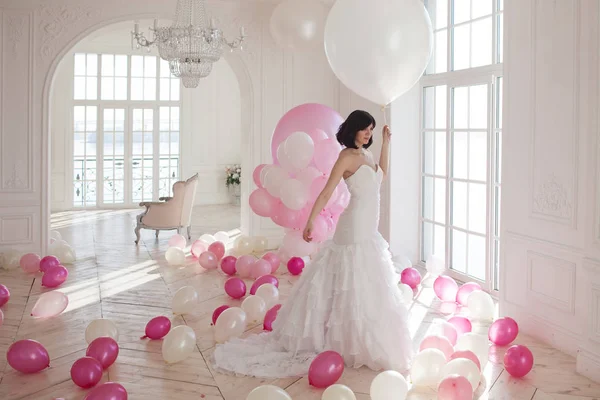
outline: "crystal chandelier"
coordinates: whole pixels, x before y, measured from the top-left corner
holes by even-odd
[[[230,43],[224,38],[222,30],[216,28],[214,18],[210,18],[210,26],[207,27],[207,20],[204,0],[178,0],[176,10],[176,18],[174,24],[169,27],[158,27],[158,21],[154,19],[154,27],[150,29],[154,35],[153,40],[148,40],[139,30],[139,24],[136,22],[132,36],[136,49],[144,47],[149,51],[151,46],[156,44],[161,58],[169,62],[170,70],[173,75],[180,78],[185,88],[196,88],[201,78],[208,76],[212,70],[212,65],[221,58],[225,46],[229,47],[232,51],[237,48],[242,49],[242,44],[246,36],[243,27],[240,28],[240,36]]]

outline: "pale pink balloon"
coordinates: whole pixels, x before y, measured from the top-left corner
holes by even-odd
[[[106,382],[96,387],[87,393],[84,400],[128,400],[128,394],[125,388],[121,385],[117,383],[113,382]]]
[[[10,298],[10,292],[8,288],[4,285],[0,284],[0,307],[4,306],[9,300]]]
[[[459,316],[454,316],[454,317],[449,318],[448,323],[452,324],[456,329],[459,336],[465,333],[471,332],[472,330],[472,325],[469,319],[465,317]]]
[[[88,347],[86,351],[86,356],[96,359],[101,365],[103,369],[110,367],[116,360],[118,356],[119,352],[119,347],[117,343],[113,338],[109,337],[98,337],[91,342]]]
[[[262,188],[263,187],[260,180],[260,176],[261,172],[266,165],[267,164],[260,164],[254,169],[253,174],[253,180],[255,184],[258,188]]]
[[[271,265],[271,273],[275,273],[279,267],[281,263],[281,261],[280,257],[276,254],[272,252],[268,252],[262,256],[262,258],[268,261]]]
[[[334,139],[326,139],[315,143],[314,160],[315,166],[322,172],[326,174],[330,173],[336,161],[341,150],[340,144]]]
[[[251,255],[243,255],[237,259],[235,267],[237,271],[242,278],[249,278],[251,274],[251,270],[252,266],[256,261],[255,257]]]
[[[428,336],[424,338],[419,347],[419,352],[427,348],[434,348],[438,349],[443,352],[447,360],[449,359],[454,352],[454,348],[448,339],[444,336],[432,335],[433,336]]]
[[[455,374],[453,374],[444,378],[440,383],[438,387],[438,400],[473,400],[473,389],[469,381],[466,377]]]
[[[46,318],[55,316],[63,312],[68,307],[68,298],[65,294],[58,291],[50,291],[42,294],[36,302],[31,312],[31,316],[38,318]]]
[[[278,304],[273,307],[267,311],[264,318],[263,329],[267,331],[272,331],[272,325],[276,318],[279,310],[282,306],[281,304]]]
[[[40,263],[41,259],[39,255],[33,253],[29,253],[22,256],[20,260],[20,265],[23,271],[27,273],[34,273],[40,270]]]
[[[54,256],[44,256],[40,261],[40,271],[45,272],[50,268],[56,266],[60,265],[60,262],[58,258]]]
[[[532,352],[526,346],[520,345],[514,345],[509,348],[505,354],[504,359],[504,366],[507,372],[514,377],[520,378],[529,373],[533,367],[534,359]]]
[[[185,237],[183,235],[179,234],[175,234],[169,239],[168,246],[171,247],[175,247],[180,248],[182,249],[186,247],[187,241]]]
[[[320,194],[326,185],[327,181],[328,181],[328,177],[324,176],[319,176],[312,181],[309,191],[309,197],[310,201],[314,203],[316,199]]]
[[[404,269],[401,273],[401,283],[407,284],[409,286],[413,289],[416,289],[419,284],[420,284],[421,280],[421,276],[419,272],[415,268],[411,267]]]
[[[433,286],[434,292],[438,298],[444,301],[455,301],[457,295],[458,289],[458,285],[454,279],[448,276],[441,275],[436,278]]]
[[[477,366],[480,371],[481,371],[481,367],[480,362],[476,354],[469,350],[458,350],[453,353],[448,361],[458,358],[463,358],[468,359],[474,362]]]
[[[327,133],[326,133],[321,129],[316,128],[314,129],[308,130],[307,133],[313,140],[313,142],[317,143],[319,141],[327,139],[328,137]]]
[[[152,319],[146,324],[145,331],[145,335],[139,339],[144,339],[148,338],[152,340],[156,340],[161,339],[168,334],[171,328],[171,323],[170,319],[165,316],[159,316]]]
[[[199,258],[199,263],[203,268],[208,269],[216,269],[218,266],[218,261],[217,257],[213,252],[209,251],[202,252]]]
[[[58,266],[52,267],[47,270],[46,271],[43,276],[41,285],[50,288],[54,288],[59,286],[67,280],[68,276],[68,270],[64,266],[60,265]]]
[[[273,215],[275,207],[277,206],[278,200],[270,194],[269,194],[267,190],[263,188],[259,188],[252,192],[249,198],[249,204],[253,212],[258,215],[264,217],[270,217]]]
[[[495,320],[488,330],[488,337],[491,342],[497,345],[502,346],[508,345],[516,339],[519,330],[517,322],[513,319],[509,317],[506,317]]]
[[[257,290],[261,285],[269,283],[274,285],[274,286],[278,288],[279,286],[279,282],[277,278],[275,276],[271,275],[263,275],[256,280],[251,287],[250,292],[251,295],[255,295]]]
[[[478,284],[474,282],[469,282],[464,284],[458,289],[456,297],[456,302],[460,304],[460,305],[467,306],[467,299],[470,294],[474,291],[477,290],[481,290],[481,286]]]
[[[303,222],[306,222],[305,218],[305,214],[303,210],[293,210],[285,206],[282,202],[278,202],[274,207],[271,216],[271,220],[276,224],[282,227],[292,229],[299,229],[298,227],[302,225]]]
[[[289,272],[293,275],[298,275],[301,273],[305,266],[304,260],[302,258],[298,257],[293,257],[288,261],[287,265]]]
[[[246,293],[246,285],[244,281],[239,278],[233,277],[227,280],[225,284],[225,292],[231,297],[235,299],[239,299],[243,297]]]
[[[14,342],[9,348],[7,352],[7,361],[11,367],[20,372],[27,374],[38,372],[50,366],[50,358],[48,352],[42,344],[34,340],[26,339]]]
[[[236,266],[237,258],[233,256],[225,256],[221,261],[220,265],[223,272],[228,275],[235,275],[236,271]]]
[[[256,279],[257,279],[263,276],[270,274],[272,266],[271,265],[268,261],[263,259],[259,259],[252,265],[251,270],[251,278]]]
[[[223,305],[219,307],[218,307],[213,311],[212,318],[212,323],[213,325],[216,324],[218,318],[221,314],[223,312],[227,309],[231,307],[227,305]]]
[[[197,241],[194,241],[191,247],[191,252],[194,257],[199,258],[201,253],[207,251],[207,247],[206,243],[200,240],[195,240]]]
[[[211,243],[208,248],[208,251],[213,253],[217,258],[217,260],[221,260],[223,257],[225,253],[225,247],[223,243],[219,241],[214,241],[216,242]]]

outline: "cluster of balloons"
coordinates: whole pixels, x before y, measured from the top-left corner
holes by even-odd
[[[50,255],[42,258],[38,255],[33,253],[29,253],[22,256],[20,260],[20,265],[24,272],[31,273],[41,272],[43,273],[41,285],[50,288],[54,288],[59,286],[65,282],[68,276],[68,270],[64,267],[56,256]]]
[[[469,282],[464,284],[459,287],[457,282],[451,277],[444,275],[439,275],[435,280],[433,286],[434,292],[439,299],[445,302],[454,302],[462,306],[466,306],[469,310],[469,314],[472,318],[484,321],[493,320],[495,309],[494,303],[491,297],[487,292],[483,291],[480,285],[474,282]]]
[[[48,255],[52,255],[59,259],[61,264],[66,265],[73,264],[76,260],[76,254],[74,250],[67,241],[63,240],[61,234],[55,230],[51,232],[50,244],[48,250]]]

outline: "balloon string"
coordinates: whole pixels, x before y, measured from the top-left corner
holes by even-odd
[[[381,108],[381,110],[383,114],[384,121],[384,125],[386,125],[388,124],[387,120],[386,107],[387,107],[386,105],[382,105]]]

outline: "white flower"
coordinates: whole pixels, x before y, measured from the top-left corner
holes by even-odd
[[[237,174],[233,174],[232,177],[234,179],[240,178],[238,177],[240,176],[236,173]]]
[[[239,167],[236,171],[237,173],[241,173],[241,169]]]

